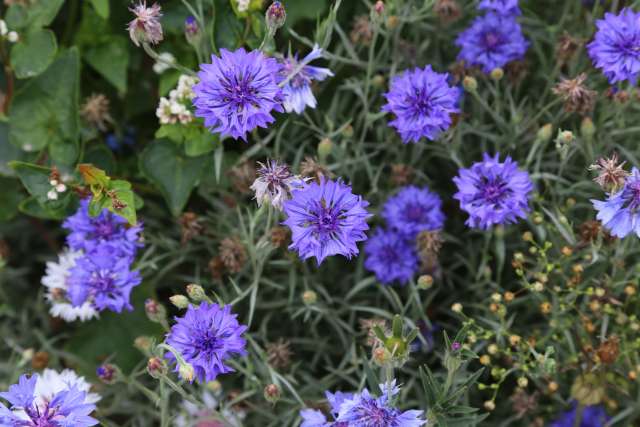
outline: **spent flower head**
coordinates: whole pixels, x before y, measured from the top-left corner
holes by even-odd
[[[626,180],[630,173],[624,169],[626,161],[620,161],[619,157],[617,153],[613,153],[610,157],[599,158],[596,162],[589,167],[589,170],[597,171],[599,175],[594,178],[594,181],[599,184],[601,188],[610,193],[615,193],[624,186]]]
[[[147,8],[146,0],[142,0],[137,4],[129,9],[136,17],[128,25],[129,34],[131,39],[136,46],[146,43],[153,44],[157,44],[163,40],[163,31],[160,19],[162,15],[160,5],[156,3]]]

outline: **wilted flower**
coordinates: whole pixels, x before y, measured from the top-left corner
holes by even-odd
[[[379,227],[368,240],[365,245],[364,250],[366,255],[366,259],[364,265],[367,270],[375,273],[378,280],[384,284],[390,284],[397,282],[403,285],[413,278],[418,269],[418,262],[413,243],[407,240],[405,236],[395,231],[389,231]]]
[[[434,140],[451,126],[453,113],[459,112],[458,103],[460,93],[457,88],[448,85],[448,74],[438,73],[432,70],[431,66],[427,65],[424,69],[417,68],[412,70],[406,71],[392,79],[389,92],[385,94],[387,103],[382,107],[382,111],[393,113],[396,118],[388,124],[398,130],[404,143],[417,142],[424,137],[430,140]]]
[[[626,180],[630,173],[624,169],[625,161],[620,162],[619,158],[617,153],[613,153],[610,158],[601,158],[596,161],[596,163],[590,166],[588,170],[596,171],[598,172],[598,176],[594,178],[594,181],[599,184],[601,188],[610,193],[615,193],[624,186]]]
[[[597,219],[610,231],[612,235],[617,237],[622,238],[633,232],[635,232],[640,238],[640,171],[634,167],[625,182],[621,190],[614,193],[609,193],[607,200],[604,201],[592,200],[593,205],[598,212]]]
[[[366,342],[368,346],[376,346],[382,344],[380,340],[376,336],[374,328],[377,326],[386,334],[390,333],[389,329],[389,325],[388,321],[382,318],[372,318],[368,319],[360,319],[359,322],[362,331],[366,333],[367,337]]]
[[[109,112],[109,100],[104,94],[93,94],[85,100],[85,102],[81,108],[80,115],[89,123],[101,131],[107,131],[107,125],[113,124],[113,120]]]
[[[391,164],[391,179],[394,185],[399,186],[405,186],[411,183],[412,179],[413,181],[414,170],[411,166],[404,164]]]
[[[156,44],[163,40],[163,30],[160,23],[161,13],[161,7],[156,3],[149,7],[146,4],[146,0],[143,0],[129,10],[135,14],[136,18],[128,24],[129,35],[134,44],[138,47],[142,43]]]
[[[521,12],[518,4],[519,0],[483,0],[478,4],[478,9],[497,13],[497,14],[510,16],[519,15],[521,14]]]
[[[289,367],[293,353],[290,348],[290,342],[281,338],[276,342],[271,342],[266,345],[267,359],[269,364],[273,367],[277,369],[285,369]]]
[[[584,115],[592,111],[595,105],[597,94],[597,92],[589,89],[583,85],[587,77],[586,73],[582,73],[573,79],[564,79],[553,88],[553,93],[560,96],[564,103],[564,109],[568,112],[577,112]]]
[[[373,31],[372,24],[370,20],[368,15],[360,15],[355,18],[350,36],[352,43],[356,45],[361,44],[368,46],[371,42],[373,37]]]
[[[573,58],[582,45],[583,41],[579,39],[572,36],[566,31],[559,37],[556,47],[555,54],[557,61],[561,64],[565,64]]]
[[[470,27],[459,35],[455,42],[461,49],[457,60],[463,60],[469,66],[480,66],[486,74],[497,68],[503,68],[510,62],[522,59],[529,45],[523,36],[521,28],[515,17],[502,15],[490,12],[483,16],[476,18]]]
[[[266,164],[258,162],[259,167],[257,171],[257,177],[251,187],[255,194],[255,198],[259,207],[264,203],[269,203],[278,210],[282,210],[283,202],[290,198],[292,190],[301,186],[304,184],[303,179],[292,174],[288,165],[282,164],[275,160],[267,160]]]
[[[234,274],[240,272],[244,266],[247,260],[247,255],[245,247],[239,239],[234,237],[227,237],[221,241],[219,248],[220,258],[224,266],[229,272]]]
[[[485,153],[482,162],[475,163],[468,169],[460,169],[458,176],[453,179],[458,188],[458,192],[454,196],[460,203],[461,209],[469,214],[466,224],[470,227],[486,229],[494,225],[514,223],[520,218],[524,218],[529,210],[529,200],[534,187],[527,172],[518,169],[518,164],[508,156],[503,163],[499,161],[499,153],[492,157]]]
[[[366,209],[369,204],[360,197],[352,193],[351,187],[339,180],[335,181],[322,179],[319,183],[313,182],[292,191],[292,198],[284,203],[284,211],[287,216],[286,220],[283,224],[288,226],[292,232],[292,243],[289,248],[297,251],[300,257],[304,260],[315,257],[318,265],[327,257],[340,254],[349,258],[359,253],[356,243],[366,239],[365,231],[369,228],[366,221],[370,216]]]
[[[255,167],[255,163],[251,161],[245,161],[231,168],[227,173],[231,181],[234,190],[242,194],[247,194],[252,192],[251,187],[257,177],[257,173]]]
[[[439,196],[431,191],[426,187],[407,186],[403,188],[395,195],[389,198],[384,205],[381,215],[387,222],[388,226],[410,240],[414,241],[418,234],[423,231],[431,231],[440,229],[444,226],[445,217],[442,211],[442,202]]]
[[[307,106],[311,108],[316,108],[317,102],[311,89],[311,84],[313,80],[322,81],[334,74],[328,68],[316,67],[308,65],[311,61],[322,57],[322,50],[318,45],[314,45],[313,49],[302,61],[298,61],[298,55],[290,55],[283,59],[281,72],[284,79],[289,79],[283,88],[283,94],[284,98],[283,105],[287,113],[295,112],[300,115]]]
[[[640,56],[636,47],[637,41],[640,37],[640,14],[629,8],[625,8],[617,15],[610,13],[605,13],[605,18],[595,22],[598,29],[592,42],[586,46],[595,68],[600,68],[611,84],[626,80],[630,81],[634,86],[640,74]]]
[[[224,49],[220,49],[220,57],[212,55],[212,64],[201,64],[198,75],[200,82],[194,86],[195,97],[193,103],[196,108],[196,116],[204,119],[204,124],[215,133],[220,133],[222,137],[230,136],[234,139],[240,138],[246,141],[246,134],[258,127],[266,127],[275,120],[271,114],[273,110],[282,112],[282,91],[278,85],[281,80],[281,67],[275,59],[266,57],[261,51],[256,50],[247,52],[243,47],[233,52]]]
[[[279,226],[276,226],[271,229],[271,242],[274,247],[279,248],[283,247],[290,238],[290,233],[288,228]]]
[[[300,174],[304,177],[312,178],[319,183],[323,179],[329,179],[333,178],[333,174],[329,171],[327,167],[322,164],[318,163],[317,159],[307,156],[300,164]]]
[[[185,245],[195,237],[201,234],[204,229],[199,217],[193,212],[184,212],[180,217],[178,221],[180,225],[181,229],[181,244]]]
[[[434,5],[434,11],[435,13],[443,24],[448,24],[457,20],[462,16],[462,10],[457,0],[437,0]]]
[[[183,317],[175,317],[176,322],[166,337],[166,342],[180,353],[187,363],[192,365],[197,379],[201,382],[215,380],[218,375],[233,372],[232,368],[225,364],[225,360],[235,355],[246,355],[246,342],[242,335],[248,327],[238,323],[236,315],[231,313],[231,307],[228,305],[221,307],[217,304],[202,303],[198,306],[189,306]],[[167,353],[166,357],[170,360],[175,360],[175,356],[171,353]],[[175,368],[178,372],[180,363]]]

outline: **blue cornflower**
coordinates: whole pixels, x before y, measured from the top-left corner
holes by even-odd
[[[328,421],[326,416],[318,410],[306,409],[300,412],[303,421],[300,427],[348,427],[347,422],[342,422]],[[353,399],[353,393],[346,393],[340,392],[332,393],[326,390],[325,395],[330,406],[330,412],[333,419],[337,418],[342,404],[345,400]]]
[[[581,421],[578,427],[604,427],[609,418],[606,413],[604,407],[597,405],[587,406],[583,408]],[[577,409],[574,402],[573,408],[570,410],[562,414],[559,419],[555,420],[549,427],[574,427],[577,414]]]
[[[351,187],[340,181],[322,179],[320,183],[312,182],[292,191],[292,198],[284,203],[284,211],[287,217],[283,224],[288,226],[292,232],[292,243],[289,249],[298,251],[299,256],[304,260],[315,257],[318,265],[327,257],[339,254],[349,258],[359,253],[356,243],[367,239],[365,232],[368,228],[366,221],[370,216],[366,209],[369,204],[359,196],[352,193]]]
[[[440,198],[437,194],[432,192],[426,187],[421,188],[414,186],[408,186],[403,188],[394,196],[389,198],[385,204],[381,215],[386,221],[388,226],[403,235],[408,239],[414,240],[419,233],[425,231],[432,231],[441,229],[444,225],[445,217],[442,211],[442,202]]]
[[[73,306],[79,307],[88,301],[97,311],[108,310],[120,312],[124,309],[131,310],[130,295],[133,288],[141,283],[141,277],[137,271],[131,271],[132,258],[128,256],[118,256],[118,244],[109,242],[101,244],[91,251],[86,252],[83,256],[77,259],[74,267],[70,270],[67,295]]]
[[[51,390],[51,384],[39,384],[41,379],[35,374],[30,377],[23,375],[19,378],[18,384],[10,386],[8,392],[0,393],[0,397],[8,401],[10,405],[9,408],[0,402],[0,426],[13,427],[62,427],[66,426],[81,427],[87,427],[97,425],[98,421],[89,416],[96,408],[95,404],[90,402],[85,391],[81,391],[78,386],[69,384],[51,395],[44,395],[43,391]]]
[[[334,74],[327,68],[306,65],[312,61],[322,57],[322,50],[319,46],[315,45],[312,50],[302,61],[298,61],[298,55],[290,55],[282,60],[282,78],[289,79],[283,88],[283,92],[284,98],[283,105],[287,113],[295,112],[300,115],[307,106],[311,108],[316,108],[317,103],[315,98],[311,89],[311,84],[313,80],[322,81]]]
[[[518,164],[508,157],[501,164],[498,153],[493,158],[485,153],[481,162],[474,163],[469,169],[459,169],[459,175],[453,179],[458,188],[454,198],[460,201],[460,207],[470,215],[465,224],[475,228],[487,229],[493,225],[515,223],[518,218],[525,218],[529,208],[529,201],[534,187],[528,173],[518,169]]]
[[[638,48],[640,44],[640,13],[635,12],[631,9],[625,8],[617,15],[610,13],[606,13],[604,18],[596,22],[598,29],[592,42],[586,46],[595,68],[600,68],[611,84],[627,80],[635,85],[640,74],[640,52]]]
[[[622,189],[617,192],[609,194],[606,201],[591,200],[598,213],[597,218],[610,232],[614,236],[622,238],[633,232],[640,238],[640,171],[634,167],[631,173],[627,178]]]
[[[393,113],[396,118],[388,124],[395,128],[399,133],[404,143],[417,142],[424,137],[430,140],[435,140],[442,132],[447,130],[452,124],[452,114],[459,112],[458,103],[460,95],[459,89],[448,85],[448,74],[434,72],[429,64],[423,69],[417,68],[403,72],[403,73],[392,78],[389,92],[385,93],[387,103],[382,107],[382,111]]]
[[[494,12],[503,15],[514,15],[516,16],[522,14],[518,4],[520,0],[482,0],[478,6],[479,9]]]
[[[470,27],[459,35],[455,42],[461,49],[457,60],[463,60],[467,66],[481,66],[484,72],[489,73],[496,68],[503,67],[509,62],[522,59],[524,56],[529,44],[524,37],[520,26],[514,16],[506,16],[491,12],[476,18]]]
[[[217,375],[233,372],[232,368],[225,364],[225,360],[235,355],[246,355],[246,342],[242,335],[248,327],[240,324],[236,319],[237,315],[231,313],[231,306],[227,305],[222,308],[217,304],[203,302],[198,306],[189,305],[183,317],[175,317],[176,322],[166,336],[166,343],[178,351],[184,360],[193,366],[196,378],[201,382],[216,380]],[[171,360],[175,360],[175,356],[168,352],[166,357]],[[179,371],[178,365],[175,371]]]
[[[91,217],[88,210],[89,204],[89,199],[82,199],[76,213],[64,220],[63,227],[71,232],[67,237],[67,243],[72,250],[90,252],[103,243],[114,243],[115,255],[134,256],[137,248],[141,246],[140,237],[142,225],[130,227],[125,219],[108,211],[105,207],[97,217]]]
[[[233,52],[221,48],[220,57],[212,55],[212,64],[201,64],[198,75],[200,82],[193,87],[195,95],[193,103],[196,109],[195,115],[204,119],[204,124],[215,133],[220,133],[222,137],[229,136],[235,139],[241,138],[246,141],[246,134],[258,127],[266,127],[275,120],[271,114],[273,110],[282,112],[283,93],[278,84],[282,79],[281,66],[275,59],[266,57],[263,53],[257,50],[247,52],[243,47]]]
[[[415,249],[415,243],[409,240],[404,236],[396,231],[390,231],[379,227],[368,240],[365,245],[364,250],[366,255],[366,259],[364,265],[366,269],[375,273],[378,280],[384,284],[391,284],[395,282],[402,284],[406,284],[415,275],[418,270],[418,260]]]

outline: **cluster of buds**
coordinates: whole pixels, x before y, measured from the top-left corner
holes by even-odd
[[[10,31],[5,21],[1,19],[0,20],[0,37],[2,38],[6,38],[9,42],[14,43],[18,41],[19,39],[18,33],[14,31]]]
[[[57,168],[53,167],[50,174],[49,179],[49,183],[52,188],[47,194],[47,198],[50,200],[56,200],[59,198],[59,194],[67,191],[67,186],[63,183],[59,172]]]
[[[205,290],[200,285],[194,284],[190,284],[186,286],[186,292],[187,296],[181,294],[177,294],[171,297],[170,298],[171,303],[175,306],[180,309],[184,309],[188,307],[192,302],[198,303],[204,301],[210,302],[210,300],[207,296]]]
[[[181,75],[179,79],[177,87],[170,92],[168,98],[162,97],[155,113],[161,124],[177,124],[175,123],[188,124],[193,120],[193,114],[189,108],[191,101],[195,95],[192,87],[197,83],[197,79],[191,76]]]

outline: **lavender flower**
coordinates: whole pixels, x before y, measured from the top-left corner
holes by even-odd
[[[640,53],[637,48],[640,37],[640,13],[636,13],[631,9],[625,8],[617,15],[606,13],[604,18],[595,22],[598,29],[592,42],[586,46],[595,68],[600,68],[611,84],[622,81],[629,80],[634,86],[640,74]]]
[[[282,112],[282,91],[278,85],[281,80],[281,67],[275,59],[266,57],[263,53],[257,50],[248,52],[241,48],[233,52],[221,48],[220,57],[212,56],[212,64],[202,64],[198,74],[200,81],[193,89],[195,93],[193,103],[196,108],[196,116],[203,118],[206,126],[212,128],[212,132],[219,133],[223,136],[230,136],[235,139],[241,138],[246,141],[246,134],[258,127],[265,127],[276,119],[271,115],[272,110]]]
[[[463,60],[467,66],[481,66],[484,72],[489,73],[496,68],[503,67],[509,62],[523,58],[529,44],[524,38],[520,25],[513,16],[505,16],[490,12],[484,16],[476,18],[470,27],[459,35],[455,42],[461,49],[457,60]]]
[[[429,64],[423,69],[417,68],[406,71],[392,79],[390,89],[385,95],[387,103],[382,107],[382,111],[393,113],[397,117],[388,124],[399,132],[404,143],[417,142],[424,137],[430,140],[434,140],[451,126],[452,120],[451,115],[460,111],[458,105],[460,93],[458,89],[450,86],[447,82],[448,74],[434,72]]]
[[[123,309],[132,310],[130,302],[130,295],[133,288],[141,283],[139,272],[129,270],[133,258],[126,256],[118,256],[118,245],[113,243],[103,243],[77,260],[75,265],[70,271],[68,282],[68,297],[74,307],[82,307],[86,302],[90,302],[92,307],[99,311],[107,309],[120,313]]]
[[[486,229],[493,225],[500,224],[515,223],[518,218],[524,218],[529,210],[529,201],[533,188],[533,184],[527,172],[519,170],[517,163],[508,156],[503,163],[499,163],[499,153],[492,157],[485,153],[482,162],[475,163],[468,169],[459,169],[459,175],[453,179],[459,190],[453,197],[460,201],[461,209],[465,211],[470,215],[466,222],[468,226],[477,228]]]
[[[507,15],[516,16],[521,14],[521,12],[518,4],[519,0],[482,0],[478,6],[479,9],[494,12],[501,15]]]
[[[597,405],[593,405],[591,406],[587,406],[583,409],[580,423],[578,427],[604,427],[609,419],[603,406]],[[572,409],[564,413],[556,420],[550,424],[550,427],[576,427],[575,423],[577,415],[577,409],[575,403]]]
[[[129,10],[135,14],[136,18],[131,21],[128,25],[128,29],[130,37],[134,44],[139,47],[141,43],[156,44],[163,40],[163,30],[159,20],[162,17],[160,4],[154,3],[151,7],[147,7],[146,0],[143,0]]]
[[[10,386],[8,392],[0,393],[0,397],[9,402],[9,408],[0,402],[0,426],[31,427],[65,426],[86,427],[97,425],[98,421],[88,415],[96,409],[95,399],[89,397],[82,384],[77,381],[71,381],[60,387],[54,388],[35,373],[30,378],[23,374],[19,379],[18,383]]]
[[[365,244],[364,250],[367,256],[364,265],[367,270],[375,273],[378,280],[384,284],[390,284],[394,282],[405,284],[414,276],[418,269],[418,260],[413,245],[404,236],[397,232],[378,228]]]
[[[248,327],[238,323],[236,315],[231,313],[231,307],[227,305],[222,307],[204,302],[197,306],[190,305],[183,317],[175,317],[176,322],[166,336],[166,342],[180,353],[187,363],[193,366],[196,378],[202,382],[215,380],[218,375],[233,372],[232,368],[224,364],[225,360],[235,355],[246,355],[246,342],[242,335]],[[166,357],[171,360],[175,360],[175,356],[169,352]],[[179,372],[179,363],[175,370]]]
[[[287,113],[295,112],[300,115],[307,106],[311,108],[316,108],[317,103],[315,98],[311,89],[311,83],[313,80],[322,81],[328,77],[333,76],[333,74],[328,68],[316,67],[307,65],[312,61],[322,57],[322,50],[316,44],[312,51],[299,63],[297,54],[284,59],[282,63],[283,68],[281,72],[284,79],[289,79],[283,88],[283,92],[284,98],[283,105]]]
[[[129,228],[127,220],[104,209],[98,216],[92,218],[89,214],[89,199],[80,200],[80,205],[76,213],[64,220],[63,227],[72,232],[67,237],[67,243],[72,250],[90,252],[103,243],[114,243],[115,255],[134,256],[137,248],[141,246],[140,235],[142,228],[140,224]]]
[[[415,239],[420,232],[437,230],[443,227],[445,218],[441,208],[442,202],[439,196],[431,191],[426,187],[421,188],[414,186],[407,186],[402,189],[394,196],[389,198],[385,204],[381,215],[387,222],[388,226],[405,236],[408,239]]]
[[[267,160],[266,165],[258,162],[259,168],[257,172],[258,177],[250,187],[255,193],[255,197],[259,207],[264,203],[271,203],[273,207],[282,210],[283,203],[290,198],[290,194],[293,189],[303,186],[305,181],[301,178],[292,174],[287,164],[281,164],[275,160]]]
[[[622,189],[614,193],[609,193],[606,201],[591,200],[598,213],[597,218],[610,232],[614,236],[622,238],[633,232],[640,238],[640,172],[637,168],[633,168]]]
[[[365,232],[368,228],[366,221],[370,216],[365,209],[369,204],[360,197],[352,193],[351,187],[339,181],[322,179],[319,183],[313,182],[301,188],[292,191],[292,199],[284,202],[284,209],[287,219],[283,224],[288,226],[292,232],[292,243],[288,249],[297,250],[300,257],[305,260],[312,257],[316,258],[318,266],[326,257],[339,254],[350,258],[359,252],[356,242],[366,240]]]

